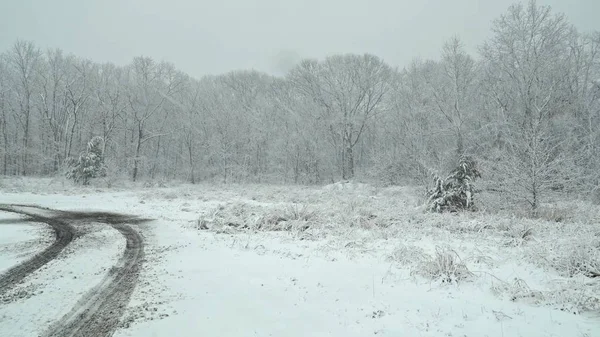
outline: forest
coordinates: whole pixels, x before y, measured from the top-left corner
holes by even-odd
[[[438,60],[415,59],[411,64],[396,68],[373,54],[340,54],[321,59],[304,59],[282,77],[250,70],[238,70],[216,76],[192,77],[178,70],[175,65],[145,56],[136,57],[128,65],[100,64],[56,49],[42,50],[31,41],[18,40],[0,55],[0,174],[6,176],[62,176],[70,159],[78,156],[92,139],[100,137],[108,178],[140,181],[180,179],[189,182],[304,184],[323,184],[354,179],[376,182],[385,185],[428,184],[433,171],[444,176],[466,155],[475,159],[482,173],[482,188],[535,209],[552,194],[575,195],[600,199],[600,32],[579,32],[564,15],[533,1],[513,5],[491,23],[491,35],[472,56],[457,35],[441,46]]]

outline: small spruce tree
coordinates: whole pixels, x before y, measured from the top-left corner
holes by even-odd
[[[83,185],[88,185],[90,180],[89,179],[106,176],[106,167],[104,161],[104,156],[102,147],[103,143],[103,139],[100,137],[93,137],[88,143],[85,151],[81,152],[78,158],[69,158],[67,161],[68,169],[66,174],[67,178]]]
[[[480,178],[481,174],[477,167],[475,160],[467,156],[462,156],[459,161],[458,165],[450,174],[446,179],[441,179],[438,175],[434,175],[434,182],[435,186],[427,193],[428,198],[427,205],[429,211],[440,212],[448,211],[455,212],[465,210],[476,210],[474,202],[474,187],[473,183],[476,178]]]

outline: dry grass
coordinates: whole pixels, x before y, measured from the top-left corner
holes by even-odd
[[[532,212],[528,212],[528,216],[533,219],[537,219],[552,222],[564,222],[568,220],[573,217],[569,209],[565,207],[560,207],[556,205],[551,205],[549,206],[543,206]]]
[[[503,233],[505,238],[504,245],[509,246],[516,247],[521,246],[530,241],[534,239],[534,233],[533,228],[522,225],[515,225],[507,228]]]
[[[571,278],[564,280],[559,280],[554,282],[553,289],[545,293],[546,300],[546,304],[567,312],[574,314],[579,314],[587,312],[600,312],[600,282],[591,280],[583,277],[578,278]]]
[[[413,267],[421,265],[427,261],[429,257],[422,248],[415,246],[411,245],[407,245],[400,243],[396,247],[393,251],[387,258],[387,260],[393,262],[402,267],[407,266]]]
[[[583,238],[571,238],[554,240],[538,246],[529,251],[528,255],[534,262],[544,267],[549,267],[555,270],[562,276],[571,278],[578,275],[593,278],[600,278],[600,237],[592,237],[587,239]]]
[[[443,283],[456,283],[474,276],[463,262],[457,253],[452,249],[448,247],[442,247],[436,246],[435,256],[427,259],[415,270],[416,274],[435,280],[439,280]]]
[[[492,284],[491,289],[493,293],[500,297],[507,297],[511,301],[525,301],[531,304],[538,305],[545,302],[545,296],[543,292],[532,290],[528,285],[523,279],[518,278],[514,278],[511,282],[506,282],[498,280]]]
[[[288,231],[299,232],[307,230],[313,224],[318,222],[318,211],[307,205],[292,205],[276,207],[270,207],[258,205],[253,205],[249,203],[236,203],[218,207],[211,212],[209,216],[204,216],[198,219],[198,229],[209,229],[218,233],[233,233],[243,231]]]

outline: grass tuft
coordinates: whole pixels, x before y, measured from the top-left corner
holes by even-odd
[[[435,280],[439,280],[443,283],[457,283],[460,281],[468,279],[474,275],[462,261],[456,251],[448,247],[444,247],[436,246],[435,256],[426,260],[421,264],[420,268],[416,270],[416,273],[422,276]]]

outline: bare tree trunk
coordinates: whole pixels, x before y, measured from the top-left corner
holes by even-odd
[[[353,150],[351,146],[346,146],[343,151],[343,175],[342,179],[345,180],[352,179],[354,176],[354,163]]]
[[[55,172],[58,171],[62,161],[60,153],[60,143],[61,141],[56,135],[52,138],[54,143],[52,147],[54,152],[53,158],[54,157],[53,163],[53,167]]]
[[[3,175],[7,175],[8,159],[9,159],[8,152],[8,136],[6,126],[7,121],[6,120],[6,116],[3,110],[3,115],[2,128],[4,144],[3,159]]]
[[[159,158],[159,156],[161,145],[161,137],[159,136],[157,140],[157,145],[154,158],[156,159],[153,162],[151,170],[151,179],[154,179],[156,175],[156,169],[157,165],[156,158]]]
[[[6,111],[4,105],[4,97],[0,97],[0,104],[1,102],[0,110],[2,113],[2,119],[0,122],[3,138],[3,170],[2,168],[3,175],[7,175],[8,155],[8,147],[9,149],[8,141],[7,122]]]
[[[142,143],[143,129],[140,123],[138,123],[138,138],[137,142],[135,155],[134,160],[134,165],[133,169],[132,180],[135,182],[137,178],[138,174],[138,164],[141,146]]]
[[[24,133],[23,141],[22,158],[22,162],[21,175],[27,175],[28,171],[28,162],[29,140],[30,116],[30,95],[28,92],[26,95],[26,101],[24,113],[25,114]]]
[[[298,145],[297,144],[295,149],[294,168],[294,182],[296,185],[299,181],[300,173],[300,150]]]
[[[70,130],[68,138],[68,145],[66,153],[67,158],[71,156],[72,146],[75,130],[78,124],[78,117],[79,111],[77,106],[75,106],[73,112],[73,119],[74,117],[73,123]],[[78,103],[73,102],[74,105]]]
[[[352,179],[354,176],[354,159],[353,146],[351,136],[352,138],[352,131],[350,126],[350,130],[345,130],[342,143],[343,148],[342,151],[342,179],[345,180]]]
[[[195,174],[194,167],[193,154],[191,140],[188,146],[189,161],[190,167],[190,182],[193,184],[195,184]]]

